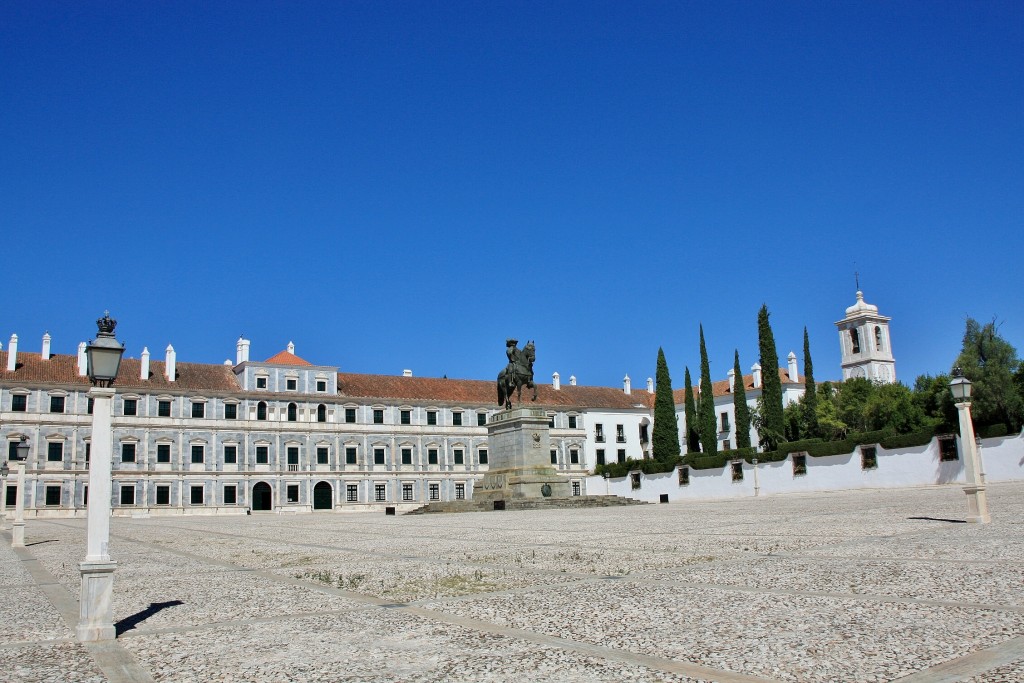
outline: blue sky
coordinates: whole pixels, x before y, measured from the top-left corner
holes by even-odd
[[[682,386],[684,365],[699,371],[698,325],[703,322],[715,379],[724,378],[737,348],[745,370],[757,359],[757,309],[767,303],[780,353],[801,352],[803,326],[808,327],[818,380],[840,377],[836,322],[854,299],[856,270],[867,300],[889,315],[899,378],[947,370],[960,346],[965,316],[1001,319],[1004,337],[1024,348],[1024,236],[1024,5],[1018,2],[507,2],[3,3],[0,10],[0,218],[7,286],[0,300],[0,338],[18,332],[23,350],[36,351],[46,329],[62,354],[95,334],[94,320],[109,308],[131,356],[174,345],[181,361],[219,362],[232,357],[240,333],[252,340],[253,358],[268,358],[293,340],[301,357],[352,372],[490,378],[503,366],[505,337],[537,340],[539,377],[576,375],[582,384],[618,385],[626,373],[641,387],[663,345],[676,387]]]

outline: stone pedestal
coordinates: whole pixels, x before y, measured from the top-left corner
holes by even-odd
[[[567,498],[572,495],[569,479],[558,474],[556,468],[550,464],[550,438],[548,428],[549,419],[545,410],[534,408],[517,408],[496,413],[487,425],[489,441],[488,449],[489,461],[489,470],[482,480],[475,482],[472,497],[474,501],[556,498]]]
[[[80,563],[81,582],[80,605],[80,619],[77,628],[77,639],[82,642],[113,640],[117,633],[112,621],[112,603],[113,573],[116,567],[116,561],[87,561]]]

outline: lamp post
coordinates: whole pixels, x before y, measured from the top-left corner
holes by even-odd
[[[5,458],[0,465],[0,530],[6,529],[6,481],[10,471],[10,468]]]
[[[754,478],[754,496],[758,498],[760,489],[759,483],[758,470],[758,459],[755,452],[755,454],[752,459],[753,472]]]
[[[117,563],[109,558],[109,521],[111,512],[112,402],[115,391],[112,386],[117,375],[124,347],[114,337],[116,322],[107,313],[97,321],[98,331],[97,338],[86,347],[87,363],[87,374],[93,386],[87,394],[93,401],[93,413],[91,435],[91,452],[88,477],[89,497],[87,508],[87,556],[81,564],[80,620],[77,629],[77,638],[83,642],[115,639],[116,631],[112,621],[112,599],[113,574]]]
[[[22,436],[16,450],[18,474],[15,513],[15,517],[12,526],[12,547],[25,547],[24,536],[24,504],[25,482],[25,464],[28,458],[30,447],[26,437]]]
[[[953,377],[950,383],[950,389],[953,395],[959,418],[961,441],[964,451],[967,483],[963,489],[968,498],[969,513],[967,521],[971,523],[989,523],[991,519],[988,510],[986,488],[981,475],[980,455],[977,448],[970,409],[971,388],[972,384],[963,374],[959,367],[955,367],[952,373]]]

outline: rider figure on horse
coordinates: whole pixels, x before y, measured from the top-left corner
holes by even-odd
[[[506,342],[506,353],[508,360],[508,366],[498,375],[498,402],[507,408],[511,408],[511,396],[514,390],[519,395],[522,385],[534,389],[533,401],[537,401],[536,387],[533,381],[534,373],[533,374],[534,349],[532,341],[528,343],[524,349],[518,349],[518,339],[508,338]]]

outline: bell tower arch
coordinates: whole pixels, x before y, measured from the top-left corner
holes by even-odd
[[[858,290],[856,294],[857,300],[853,306],[847,308],[845,317],[836,323],[840,339],[843,379],[862,377],[875,381],[890,383],[896,383],[895,362],[893,355],[889,331],[890,318],[879,314],[878,307],[865,302],[862,291]]]

